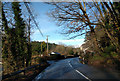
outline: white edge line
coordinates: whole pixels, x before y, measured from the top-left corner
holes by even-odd
[[[86,79],[90,81],[93,81],[91,80],[79,71],[75,69],[75,71],[85,78]],[[70,61],[68,61],[70,66],[71,68],[72,66],[72,64],[71,66]]]
[[[93,81],[91,80],[80,72],[81,71],[76,70],[76,72],[77,72],[85,78],[89,80],[89,81]]]

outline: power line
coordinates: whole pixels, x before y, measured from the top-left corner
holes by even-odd
[[[31,11],[27,3],[25,1],[24,3],[29,13],[35,24],[43,38],[43,35],[40,29],[39,28],[39,27],[36,21],[35,20],[34,16],[33,16]]]

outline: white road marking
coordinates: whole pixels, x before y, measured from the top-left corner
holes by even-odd
[[[72,64],[71,66],[70,61],[68,61],[70,66],[71,68],[72,66]]]
[[[86,79],[90,81],[93,81],[90,79],[79,71],[79,70],[74,69],[72,65],[71,66],[70,61],[68,61],[70,66],[71,67],[78,73]]]
[[[78,70],[74,70],[85,78],[90,81],[93,81],[91,80],[79,71]]]

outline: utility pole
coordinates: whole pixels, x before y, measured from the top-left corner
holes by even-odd
[[[48,54],[48,34],[47,37],[46,41],[47,39],[47,56]]]
[[[42,54],[42,43],[44,42],[41,42],[41,56]]]

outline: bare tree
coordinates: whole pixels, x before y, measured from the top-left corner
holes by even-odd
[[[85,34],[90,31],[92,33],[90,34],[94,36],[94,43],[95,47],[99,49],[97,42],[97,40],[95,36],[94,26],[97,25],[99,25],[97,18],[96,19],[93,15],[93,13],[90,13],[91,9],[90,11],[90,7],[88,7],[88,4],[90,5],[94,5],[93,3],[85,3],[77,2],[65,3],[61,2],[63,3],[50,3],[55,6],[55,9],[51,12],[51,16],[55,18],[58,22],[60,27],[61,26],[63,27],[65,31],[64,30],[64,34],[76,34],[76,35],[72,37],[72,38],[83,35],[84,34]]]
[[[85,34],[90,31],[91,32],[91,36],[93,36],[94,44],[94,45],[96,48],[97,49],[101,49],[102,52],[103,50],[98,45],[98,40],[95,34],[95,32],[94,28],[97,27],[101,26],[106,32],[112,43],[113,44],[118,48],[119,48],[118,41],[117,43],[113,42],[118,40],[114,37],[113,36],[109,30],[109,29],[106,28],[107,24],[106,25],[107,21],[110,21],[115,25],[113,28],[114,29],[118,28],[119,26],[117,28],[117,26],[119,23],[119,18],[118,20],[119,16],[118,17],[119,13],[116,12],[112,3],[111,4],[111,1],[109,6],[109,3],[105,2],[94,2],[96,1],[90,2],[81,2],[77,1],[79,2],[68,2],[70,3],[64,2],[57,3],[53,2],[55,3],[49,3],[55,6],[55,8],[50,12],[51,16],[57,20],[58,25],[64,28],[64,34],[72,34],[76,35],[70,38],[72,38],[83,35],[84,34]],[[107,20],[108,16],[110,16],[109,20],[108,19]],[[111,24],[110,22],[109,25]],[[111,8],[110,6],[111,5]],[[119,29],[118,30],[119,32]]]

